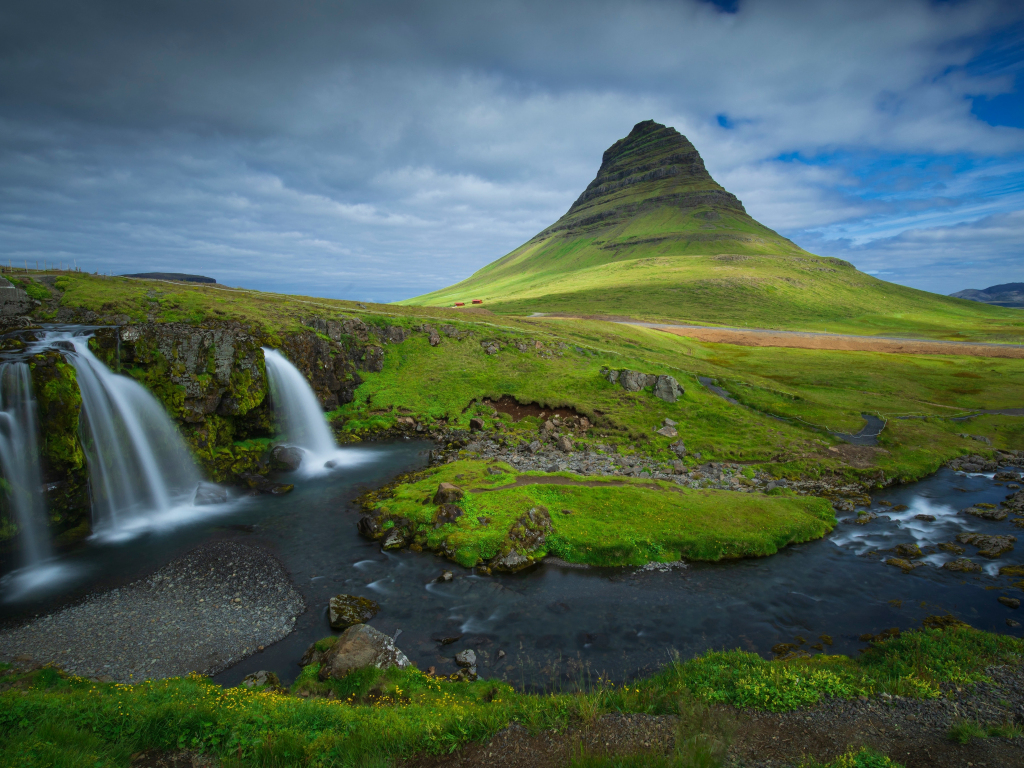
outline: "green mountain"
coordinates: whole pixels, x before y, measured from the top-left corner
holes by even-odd
[[[539,312],[627,316],[652,320],[878,334],[898,333],[953,338],[1019,338],[1024,326],[1020,314],[888,283],[860,272],[846,261],[813,255],[749,216],[739,200],[712,179],[694,145],[674,129],[649,120],[638,124],[605,152],[597,175],[563,217],[515,250],[453,286],[399,303],[440,306],[480,299],[489,310],[512,315]]]

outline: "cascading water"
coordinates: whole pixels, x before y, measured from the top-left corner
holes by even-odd
[[[0,363],[0,467],[5,483],[4,488],[19,531],[23,568],[34,569],[52,555],[42,494],[38,442],[38,425],[29,364],[17,362]]]
[[[88,349],[87,337],[64,334],[50,334],[44,341],[64,350],[76,371],[83,409],[81,432],[90,474],[93,506],[93,531],[100,536],[114,536],[176,520],[183,507],[189,507],[201,478],[182,439],[159,403],[144,387],[127,377],[113,373]]]
[[[352,466],[368,459],[370,455],[364,451],[338,448],[316,395],[302,373],[278,351],[270,348],[263,348],[274,413],[279,425],[289,444],[302,449],[307,455],[302,464],[303,473],[310,474],[340,466]]]

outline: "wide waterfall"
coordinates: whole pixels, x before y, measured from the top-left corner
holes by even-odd
[[[38,425],[29,364],[20,362],[0,363],[0,470],[3,474],[4,488],[19,532],[23,568],[36,568],[52,554],[43,498],[38,445]]]
[[[76,371],[83,407],[81,433],[89,470],[92,493],[94,534],[101,536],[117,536],[155,525],[173,523],[187,512],[200,481],[200,476],[181,437],[158,401],[141,385],[127,377],[113,373],[89,350],[86,337],[60,333],[46,339],[67,352],[67,358]]]

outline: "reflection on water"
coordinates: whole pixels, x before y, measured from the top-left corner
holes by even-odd
[[[206,539],[235,537],[266,546],[282,560],[310,607],[289,637],[219,675],[216,680],[233,686],[252,670],[268,669],[291,681],[299,670],[296,663],[309,643],[330,633],[324,609],[330,596],[343,592],[371,597],[382,607],[370,624],[393,636],[401,629],[398,645],[422,669],[434,665],[439,673],[454,672],[453,654],[467,646],[477,650],[483,674],[526,686],[564,686],[589,673],[618,679],[655,670],[676,653],[685,658],[709,649],[736,648],[768,654],[772,645],[801,636],[813,644],[820,633],[833,636],[832,652],[857,654],[858,635],[893,626],[916,627],[924,616],[948,611],[984,630],[1021,634],[1004,623],[1010,612],[984,587],[1004,583],[991,575],[998,566],[1022,562],[1016,551],[988,565],[991,574],[956,574],[937,567],[953,555],[936,549],[925,556],[928,564],[908,574],[884,564],[885,550],[907,541],[926,547],[954,539],[961,530],[1008,533],[1011,526],[955,514],[978,502],[998,503],[1008,492],[989,477],[961,475],[945,470],[922,482],[877,493],[872,511],[880,516],[865,526],[842,522],[825,540],[789,547],[773,557],[702,565],[664,573],[635,573],[635,569],[580,569],[545,565],[526,573],[483,577],[428,553],[381,552],[377,543],[364,540],[355,532],[359,511],[351,502],[356,495],[406,471],[424,466],[431,443],[400,442],[349,449],[363,454],[357,468],[343,468],[319,478],[281,477],[297,486],[290,495],[248,498],[215,520],[198,520],[190,526],[144,533],[130,542],[86,542],[60,562],[78,569],[78,578],[64,584],[59,600],[142,576]],[[52,599],[21,605],[35,613],[53,604]],[[435,582],[444,569],[455,572],[451,582]],[[908,505],[906,511],[894,512],[879,501]],[[917,514],[935,515],[934,523],[917,519]],[[4,607],[10,617],[18,608]]]

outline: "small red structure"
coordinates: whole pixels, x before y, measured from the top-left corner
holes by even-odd
[[[472,300],[472,302],[471,303],[475,305],[482,304],[483,302],[483,300],[477,299],[476,300]]]
[[[456,307],[460,307],[465,306],[464,302],[457,302],[453,305]]]

